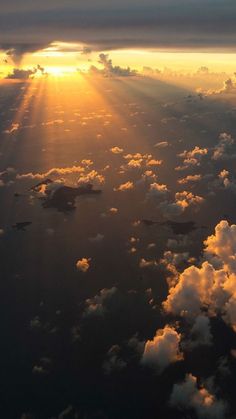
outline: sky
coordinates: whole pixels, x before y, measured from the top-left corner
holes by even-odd
[[[1,387],[0,394],[1,418],[12,419],[236,419],[236,227],[236,79],[235,38],[236,2],[229,0],[79,0],[14,0],[1,4],[0,23],[0,325],[1,336],[0,355]]]
[[[143,60],[147,66],[151,63],[157,67],[171,66],[181,70],[185,68],[192,70],[197,65],[209,65],[220,71],[233,71],[233,64],[235,49],[235,32],[234,15],[236,11],[235,1],[229,0],[174,0],[142,1],[132,0],[115,2],[103,0],[91,1],[42,1],[38,3],[30,1],[10,1],[1,5],[0,28],[1,49],[18,65],[26,53],[27,55],[24,65],[30,65],[35,62],[35,58],[30,55],[36,52],[37,59],[40,50],[40,64],[47,65],[42,55],[47,54],[47,62],[53,68],[52,57],[56,66],[75,68],[78,64],[86,68],[85,51],[103,52],[112,51],[114,56],[122,65],[126,64],[140,69],[140,54],[143,54]],[[62,55],[55,54],[55,42]],[[191,52],[192,58],[188,59],[185,52]]]

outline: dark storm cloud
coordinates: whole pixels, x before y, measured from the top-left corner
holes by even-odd
[[[1,48],[8,51],[16,58],[27,51],[37,50],[54,41],[82,42],[97,50],[107,50],[115,48],[136,47],[205,48],[222,48],[233,49],[235,44],[235,27],[236,5],[234,0],[148,0],[144,2],[140,0],[122,0],[118,2],[105,0],[99,0],[95,2],[91,0],[78,2],[74,0],[68,1],[63,0],[34,2],[10,0],[7,4],[1,5],[0,28],[0,44]]]

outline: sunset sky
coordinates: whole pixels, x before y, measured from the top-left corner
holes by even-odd
[[[145,65],[157,68],[171,67],[179,71],[183,70],[194,71],[201,66],[207,65],[211,70],[233,72],[235,56],[235,26],[234,15],[236,7],[234,0],[165,0],[149,0],[145,1],[131,0],[115,2],[109,0],[83,1],[43,0],[39,2],[12,0],[1,5],[0,28],[0,34],[2,53],[2,72],[8,71],[10,65],[20,64],[24,67],[40,64],[55,72],[61,70],[76,71],[77,67],[88,69],[90,60],[96,63],[96,55],[100,52],[109,52],[116,65],[131,66],[139,70]],[[3,61],[7,54],[8,62]]]
[[[9,0],[1,3],[0,14],[0,325],[1,334],[0,357],[1,384],[0,395],[0,417],[4,419],[236,419],[236,413],[236,113],[236,0]]]

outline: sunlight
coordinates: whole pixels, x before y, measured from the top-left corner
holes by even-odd
[[[45,69],[46,73],[52,76],[61,77],[65,76],[67,74],[71,74],[75,72],[76,71],[74,67],[66,66],[46,66]]]

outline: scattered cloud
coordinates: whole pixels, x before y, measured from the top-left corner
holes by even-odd
[[[84,317],[98,316],[102,316],[107,312],[109,305],[109,304],[112,300],[112,299],[118,292],[117,287],[113,287],[109,289],[104,288],[98,294],[93,297],[86,300],[86,306],[85,310],[83,314]]]
[[[209,392],[204,386],[198,387],[197,382],[197,378],[191,374],[187,374],[184,381],[181,383],[174,385],[170,399],[170,405],[177,408],[186,410],[190,409],[194,410],[196,414],[199,419],[221,419],[225,418],[226,408],[225,403],[221,400],[216,399],[215,395]]]
[[[114,154],[119,154],[123,153],[124,150],[121,148],[117,146],[115,146],[111,148],[110,151]]]
[[[145,344],[144,352],[141,361],[143,365],[155,368],[161,372],[171,363],[178,361],[183,359],[183,354],[181,353],[179,345],[180,345],[181,335],[172,327],[167,325],[162,329],[157,330],[156,334],[152,340],[148,340]]]
[[[127,182],[122,184],[116,188],[114,188],[114,191],[122,191],[120,192],[131,190],[134,188],[134,183],[131,181],[127,181]]]
[[[205,260],[199,267],[193,265],[183,271],[179,276],[177,283],[170,288],[168,297],[163,304],[165,311],[178,316],[186,317],[191,320],[205,312],[211,317],[220,314],[226,323],[236,330],[236,288],[235,284],[236,268],[236,225],[229,225],[227,221],[222,221],[215,227],[215,234],[207,238],[205,242],[204,256]]]
[[[90,266],[91,258],[83,258],[81,259],[76,262],[76,266],[77,270],[81,271],[81,272],[85,273],[89,270]]]
[[[98,63],[104,68],[100,69],[93,65],[90,68],[89,72],[92,74],[97,74],[102,75],[105,77],[125,77],[136,76],[137,74],[135,70],[131,70],[130,67],[124,68],[123,68],[119,66],[114,66],[111,59],[109,59],[109,54],[106,54],[103,53],[99,54],[99,59]]]

